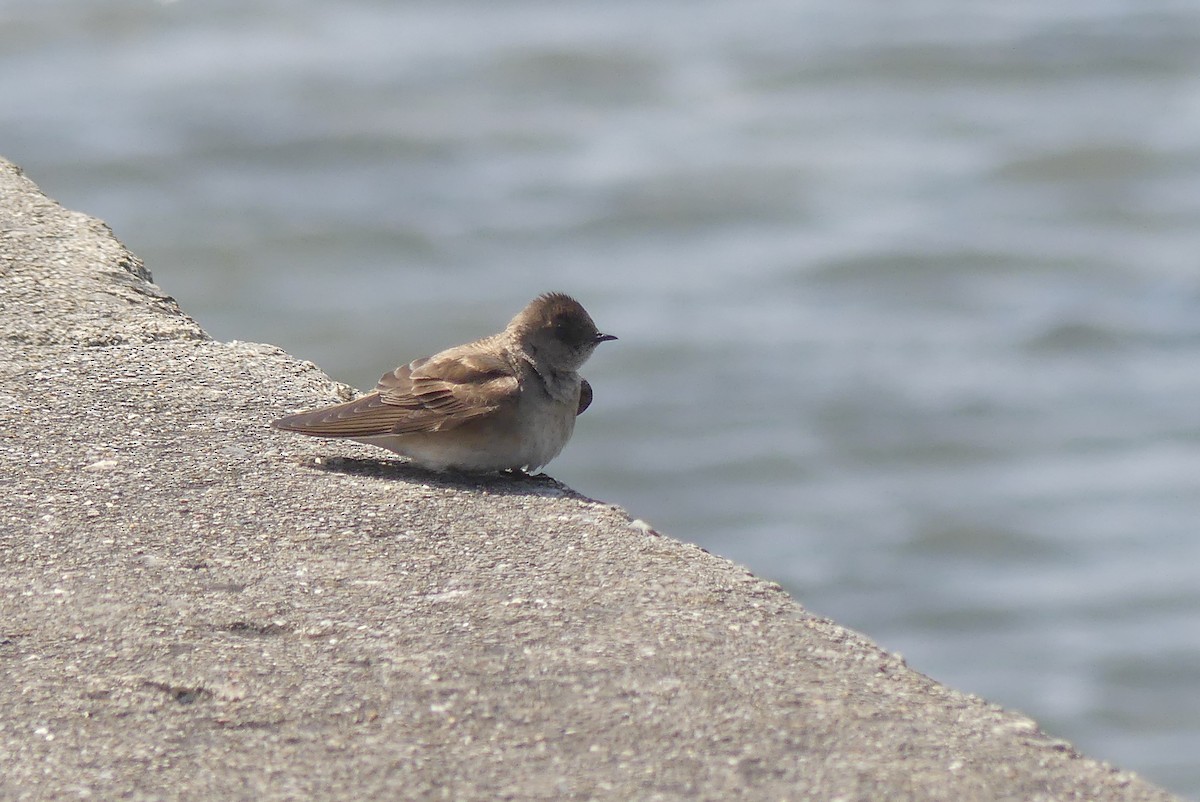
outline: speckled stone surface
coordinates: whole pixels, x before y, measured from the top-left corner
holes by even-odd
[[[0,161],[0,766],[0,799],[359,800],[363,799],[1166,800],[1173,798],[1132,775],[1081,756],[1021,716],[943,687],[836,623],[810,615],[776,586],[719,557],[654,532],[622,510],[583,497],[548,478],[468,480],[425,474],[364,446],[294,437],[267,427],[281,413],[350,396],[315,368],[271,346],[209,340],[99,221],[59,208],[8,163]]]

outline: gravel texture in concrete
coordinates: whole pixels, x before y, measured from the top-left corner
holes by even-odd
[[[0,164],[0,799],[354,800],[371,799],[1154,800],[1173,798],[1133,775],[1081,756],[1028,719],[937,684],[853,632],[810,614],[778,587],[694,546],[658,534],[620,509],[579,495],[549,478],[454,478],[423,473],[364,445],[299,438],[267,427],[279,414],[351,396],[312,365],[268,345],[213,341],[164,293],[102,223],[51,202],[11,164]]]

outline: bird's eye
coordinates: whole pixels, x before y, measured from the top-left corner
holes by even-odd
[[[561,315],[552,319],[551,328],[554,337],[559,341],[571,347],[576,347],[584,343],[588,338],[586,327],[582,322],[568,315]]]

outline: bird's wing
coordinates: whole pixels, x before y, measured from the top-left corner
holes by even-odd
[[[582,414],[591,404],[593,399],[593,392],[590,383],[585,379],[581,379],[580,396],[577,409],[577,416]]]
[[[324,437],[360,437],[442,431],[454,428],[468,421],[494,414],[515,406],[519,393],[519,382],[510,365],[500,357],[488,354],[447,352],[430,358],[419,359],[383,375],[373,392],[353,401],[285,417],[273,423],[278,428]]]

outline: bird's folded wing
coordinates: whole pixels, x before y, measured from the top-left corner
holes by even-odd
[[[472,354],[421,359],[397,368],[381,377],[374,392],[353,401],[286,417],[274,423],[279,428],[325,437],[360,437],[442,431],[454,428],[468,421],[498,413],[517,404],[520,383],[507,362],[491,355]]]
[[[580,415],[591,405],[593,398],[593,391],[589,382],[585,379],[581,379],[580,395],[576,415]]]

